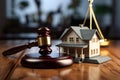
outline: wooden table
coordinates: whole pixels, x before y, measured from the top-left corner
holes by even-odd
[[[17,60],[17,62],[19,62],[18,58],[19,58],[19,56],[22,52],[19,53],[15,55],[11,56],[8,58],[2,56],[2,54],[0,54],[0,80],[120,80],[120,41],[112,41],[109,47],[102,47],[101,50],[101,55],[107,55],[111,57],[112,59],[112,60],[102,64],[95,64],[85,63],[75,64],[75,63],[71,66],[63,68],[55,69],[32,69],[23,67],[19,64],[15,64]],[[25,43],[29,41],[16,40],[18,41],[0,41],[0,53],[1,53],[5,50],[14,46],[20,45]],[[25,50],[28,52],[35,52],[37,48],[33,48],[29,50]],[[55,48],[55,46],[51,46],[54,48]],[[57,50],[58,49],[54,50],[57,51]],[[54,41],[56,42],[58,41]],[[55,44],[57,43],[53,43]]]

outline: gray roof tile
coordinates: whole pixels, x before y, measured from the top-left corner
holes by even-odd
[[[80,32],[82,36],[82,40],[91,40],[93,36],[96,32],[96,30],[94,29],[91,30],[83,29],[81,30],[80,31]]]
[[[71,29],[81,38],[79,39],[86,40],[91,40],[91,39],[96,32],[98,30],[94,29],[90,30],[88,27],[84,27],[74,26],[69,27],[71,28],[65,29],[65,30],[61,36],[60,39],[62,39],[64,35],[66,35],[67,32]]]

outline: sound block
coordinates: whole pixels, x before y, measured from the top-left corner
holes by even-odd
[[[47,56],[43,56],[36,54],[26,54],[21,60],[21,65],[25,67],[39,69],[51,69],[60,68],[72,65],[73,63],[73,58],[70,56],[65,56],[55,57]]]

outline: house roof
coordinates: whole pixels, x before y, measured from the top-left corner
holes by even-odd
[[[93,30],[88,30],[82,29],[84,30],[80,30],[82,36],[82,40],[91,40],[93,36],[96,32],[98,30],[92,29]]]
[[[65,29],[65,31],[63,33],[60,38],[61,39],[71,30],[72,30],[83,40],[91,40],[93,36],[97,31],[98,30],[94,29],[90,30],[88,27],[84,27],[74,26],[69,27],[71,28]]]
[[[69,29],[67,28],[66,28],[63,33],[60,37],[60,39],[64,37],[63,36],[67,33]]]

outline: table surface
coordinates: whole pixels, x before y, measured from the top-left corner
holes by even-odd
[[[13,55],[9,57],[3,57],[2,54],[3,51],[12,47],[24,44],[28,42],[28,41],[17,40],[15,41],[10,40],[8,41],[0,41],[0,80],[120,80],[120,41],[111,41],[111,44],[107,47],[101,47],[101,55],[107,55],[111,57],[113,59],[109,61],[101,64],[99,64],[83,63],[77,64],[75,63],[71,66],[66,67],[57,69],[33,69],[22,67],[19,62],[20,60],[19,54],[24,53],[22,51],[17,54]],[[33,48],[25,50],[25,53],[33,53],[40,49],[36,48],[38,47],[33,47]],[[57,53],[58,49],[53,45],[52,47]],[[54,44],[58,43],[57,40],[52,42]],[[19,64],[16,64],[17,63]]]

